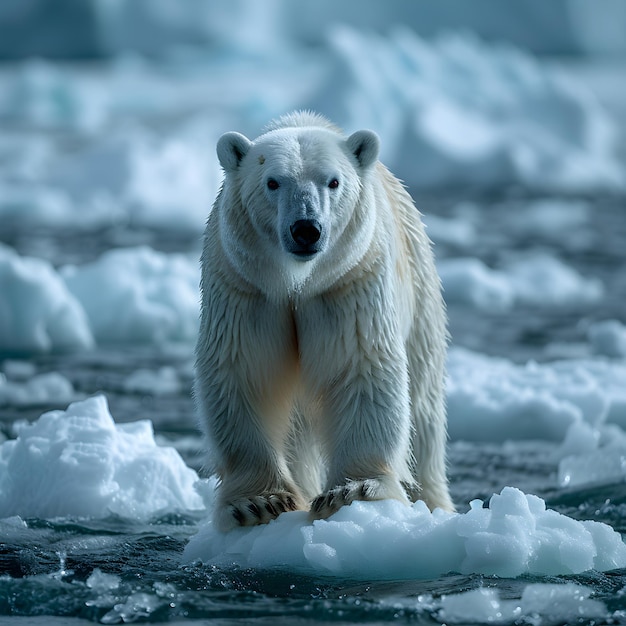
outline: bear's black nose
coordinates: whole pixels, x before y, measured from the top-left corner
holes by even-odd
[[[311,246],[319,240],[321,235],[321,225],[315,220],[304,219],[302,220],[298,220],[290,226],[290,231],[293,239],[296,244],[304,248]]]

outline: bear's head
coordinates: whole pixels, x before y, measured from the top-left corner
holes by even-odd
[[[300,264],[316,266],[322,257],[327,257],[351,222],[362,222],[364,217],[354,215],[360,205],[364,178],[377,160],[379,151],[379,138],[374,132],[366,130],[356,132],[348,137],[343,136],[330,127],[306,126],[276,127],[252,141],[237,132],[229,132],[221,136],[217,145],[217,154],[226,176],[226,184],[237,188],[248,227],[254,230],[256,244],[264,248],[270,247],[273,255],[281,256],[287,265]],[[351,240],[350,245],[359,243]]]

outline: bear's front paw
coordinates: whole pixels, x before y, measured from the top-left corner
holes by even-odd
[[[378,500],[397,497],[395,494],[390,493],[380,479],[365,479],[363,480],[351,480],[344,484],[331,489],[315,498],[311,504],[310,513],[311,519],[325,519],[337,511],[343,506],[351,503],[356,500]]]
[[[221,530],[226,531],[238,526],[252,526],[267,523],[284,512],[297,510],[302,508],[296,496],[289,492],[278,492],[238,499],[228,502],[223,506],[218,519],[218,524]]]

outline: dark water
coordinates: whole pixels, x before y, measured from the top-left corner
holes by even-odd
[[[481,587],[497,587],[503,599],[517,599],[528,584],[573,582],[591,587],[594,598],[606,603],[607,615],[593,620],[520,615],[517,624],[591,623],[626,624],[626,571],[555,577],[523,577],[516,579],[451,574],[431,581],[362,582],[295,576],[288,572],[230,571],[198,566],[180,566],[180,556],[188,539],[196,532],[199,518],[173,515],[139,524],[116,518],[91,521],[26,519],[27,527],[0,525],[0,623],[21,624],[73,624],[81,620],[106,623],[195,621],[208,624],[440,623],[437,599],[443,594],[453,594]],[[626,221],[623,198],[593,199],[589,220],[562,233],[527,233],[517,219],[527,199],[483,200],[473,208],[478,237],[470,250],[461,244],[441,244],[436,247],[439,257],[476,255],[495,268],[517,251],[545,250],[555,254],[586,276],[602,279],[608,295],[596,305],[573,305],[559,311],[519,307],[505,314],[490,314],[452,305],[449,311],[453,343],[517,361],[548,359],[552,345],[583,343],[589,322],[613,317],[626,322]],[[116,421],[150,418],[163,441],[177,447],[189,465],[200,471],[202,460],[189,393],[191,385],[191,346],[163,348],[105,348],[88,354],[34,357],[38,372],[58,371],[71,380],[79,393],[105,392]],[[485,499],[508,484],[545,498],[551,507],[574,518],[604,521],[620,532],[626,532],[626,483],[574,490],[557,488],[555,463],[550,460],[551,443],[527,442],[509,446],[455,442],[450,445],[450,472],[453,497],[462,512],[473,498]],[[27,233],[6,229],[2,238],[22,253],[45,256],[57,264],[90,260],[110,246],[145,243],[166,251],[194,249],[199,244],[197,235],[173,237],[156,232]],[[174,366],[184,384],[180,394],[156,397],[126,392],[123,379],[140,367],[156,368],[164,365]],[[61,406],[3,407],[0,411],[0,428],[9,436],[15,419],[35,419],[44,410]],[[453,199],[425,198],[422,209],[446,216],[463,214]]]

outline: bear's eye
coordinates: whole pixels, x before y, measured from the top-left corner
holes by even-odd
[[[280,185],[279,184],[275,179],[271,178],[267,180],[267,185],[268,189],[273,190],[274,190],[278,189]]]
[[[334,189],[338,188],[339,184],[339,182],[337,178],[333,178],[329,183],[328,186],[330,189]]]

